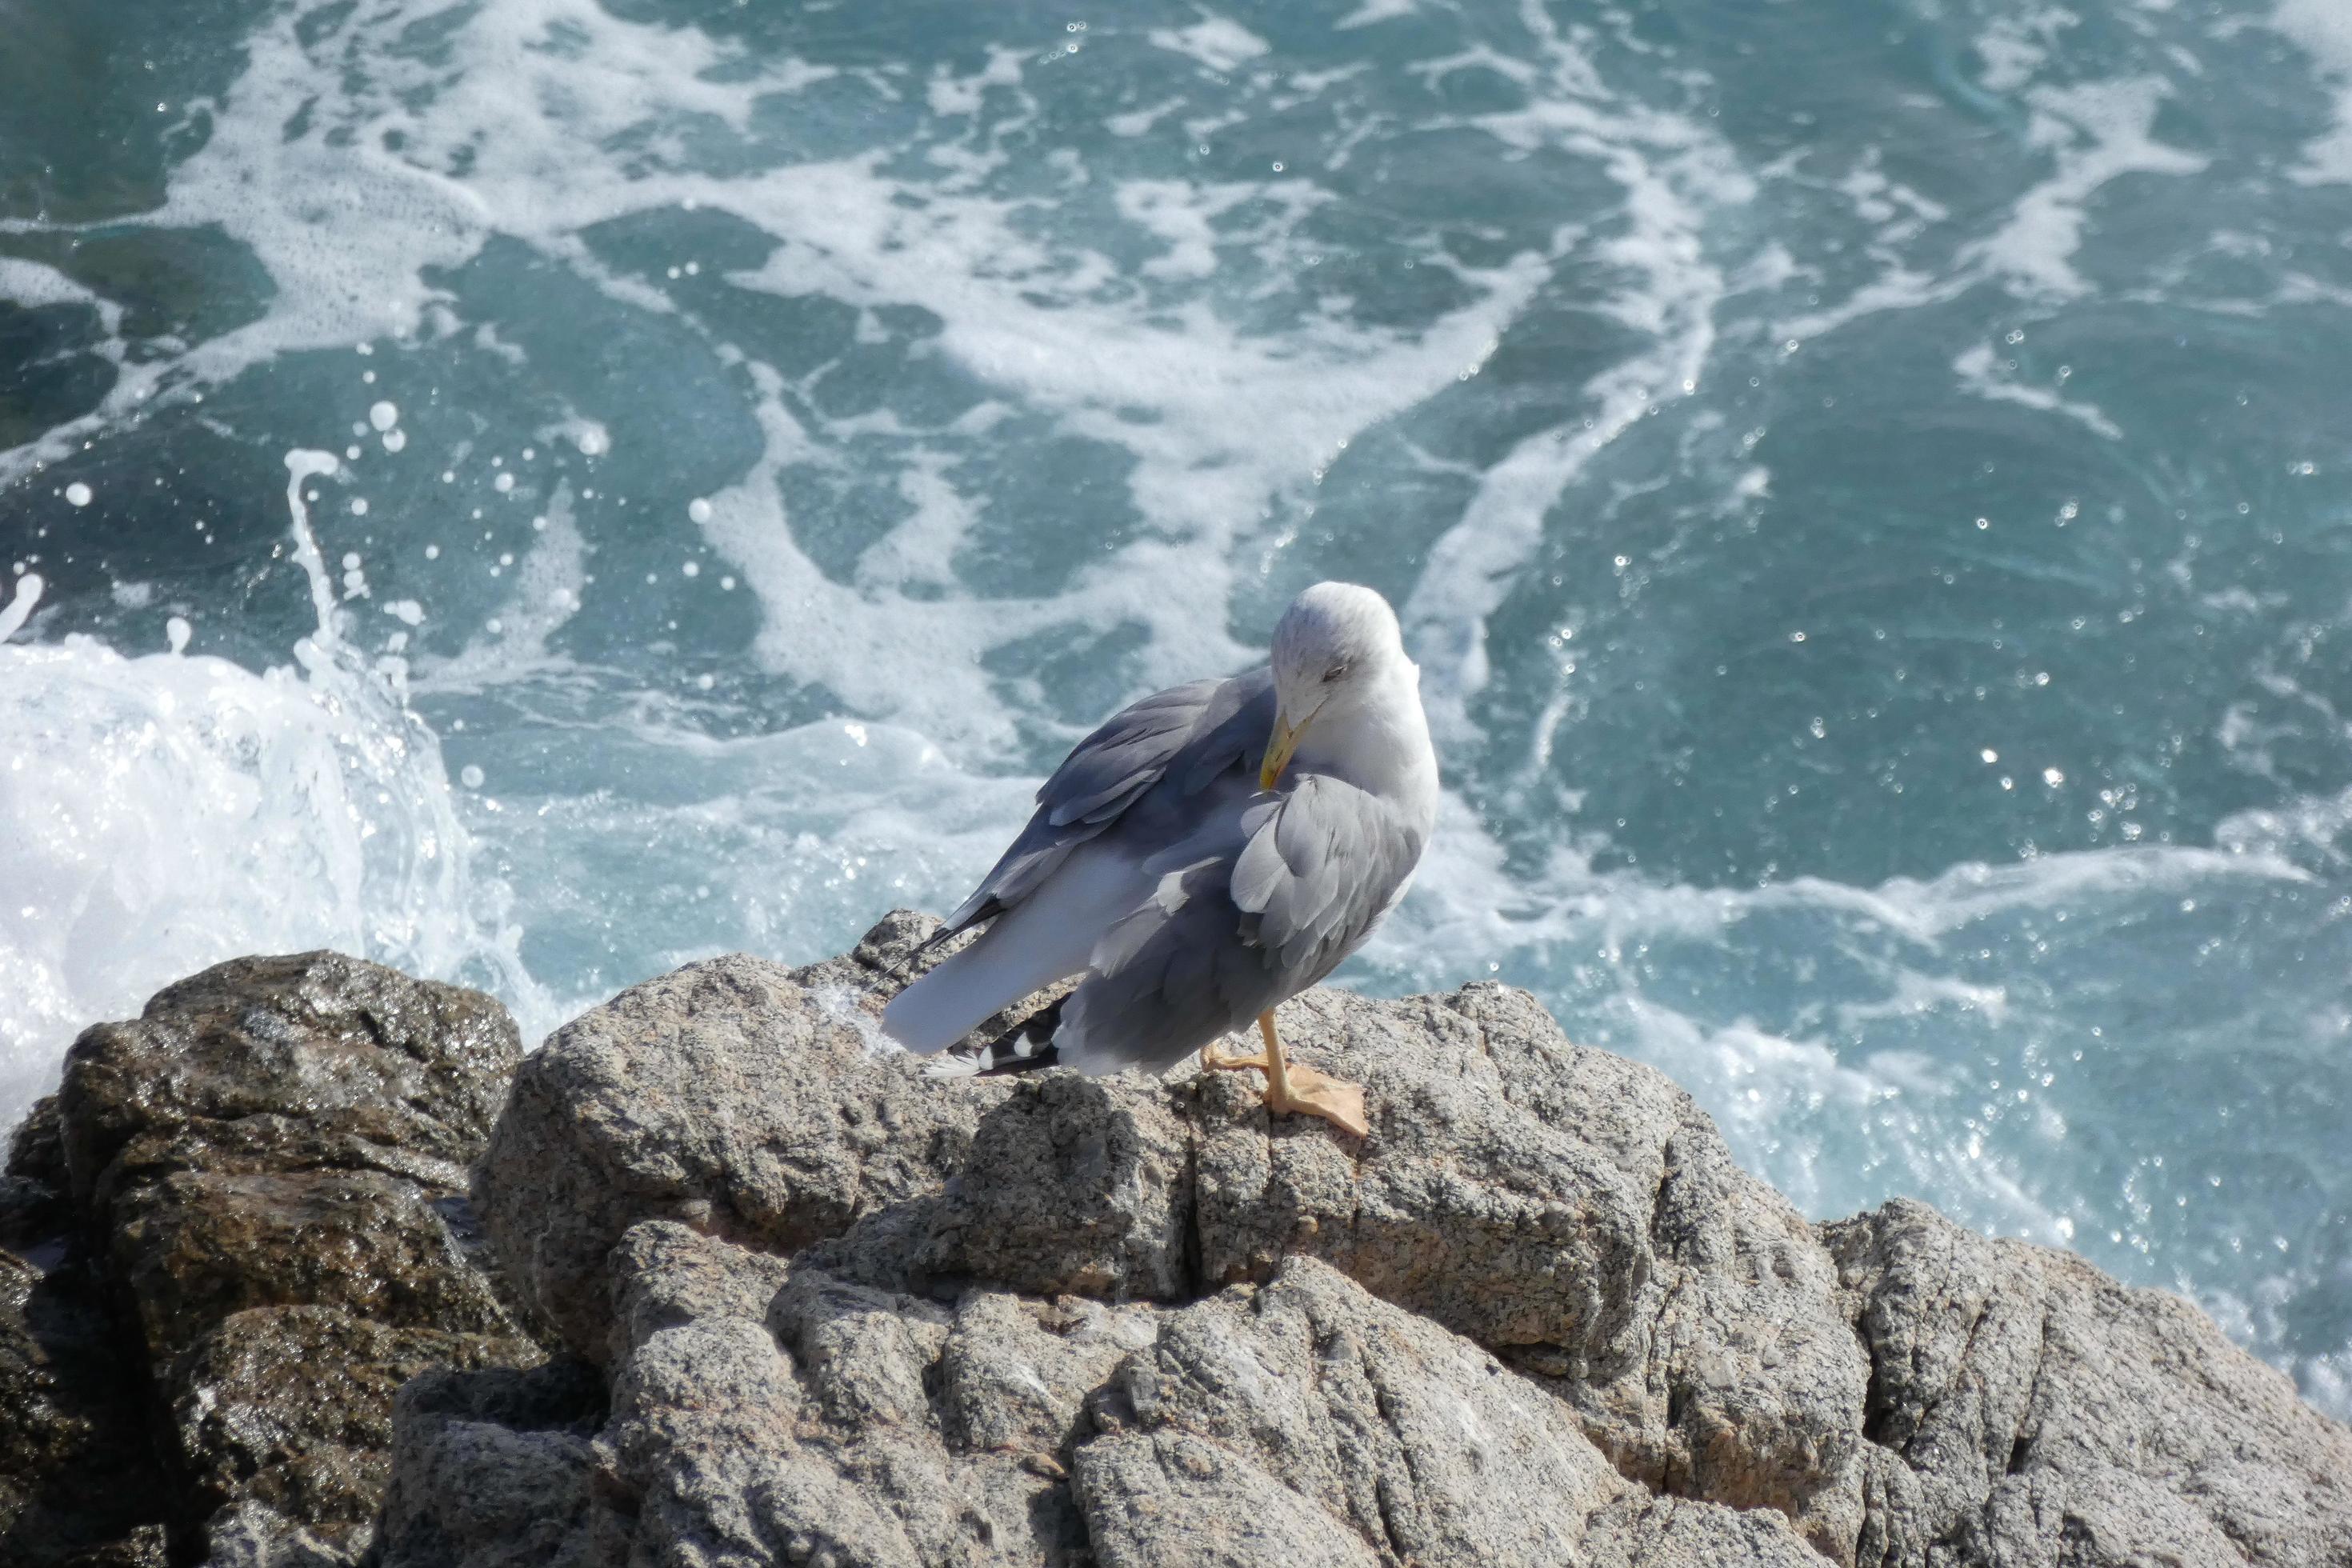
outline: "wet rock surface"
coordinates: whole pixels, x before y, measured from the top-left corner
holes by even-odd
[[[139,1019],[91,1027],[69,1052],[60,1092],[19,1142],[40,1193],[7,1190],[0,1268],[39,1276],[20,1320],[36,1331],[57,1384],[112,1423],[87,1443],[122,1472],[121,1486],[91,1487],[96,1468],[32,1483],[42,1498],[115,1497],[135,1516],[97,1531],[138,1560],[295,1564],[348,1562],[366,1548],[386,1479],[394,1392],[420,1370],[539,1360],[484,1267],[466,1197],[468,1164],[481,1151],[520,1049],[511,1021],[493,1000],[329,952],[226,963],[158,994]],[[0,1562],[57,1561],[70,1532],[36,1510],[0,1525]],[[0,1446],[5,1488],[21,1471],[13,1446]]]
[[[149,1440],[142,1384],[120,1352],[98,1279],[68,1246],[65,1173],[54,1100],[44,1100],[16,1131],[0,1185],[0,1563],[29,1568],[163,1563],[162,1479]]]
[[[164,1500],[74,1536],[114,1555],[23,1561],[595,1568],[664,1563],[834,1564],[1591,1564],[1597,1568],[2024,1568],[2159,1563],[2352,1566],[2352,1439],[2177,1299],[2120,1287],[2070,1255],[1975,1236],[1908,1202],[1819,1227],[1734,1163],[1708,1119],[1661,1074],[1567,1041],[1530,997],[1496,985],[1383,1003],[1318,990],[1281,1012],[1297,1056],[1365,1083],[1372,1136],[1265,1115],[1255,1074],[933,1080],[878,1039],[873,1014],[917,966],[929,920],[896,914],[849,954],[797,971],[740,956],[688,966],[593,1010],[518,1066],[510,1032],[482,1000],[319,955],[212,972],[78,1045],[58,1114],[27,1127],[1,1199],[0,1377],[31,1391],[37,1465],[116,1464],[123,1496]],[[135,1379],[68,1376],[74,1321],[135,1350]],[[0,1549],[45,1495],[0,1465]]]

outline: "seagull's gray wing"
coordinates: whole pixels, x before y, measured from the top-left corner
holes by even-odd
[[[1349,784],[1328,775],[1307,774],[1255,830],[1234,868],[1230,897],[1243,913],[1242,936],[1269,954],[1277,970],[1305,977],[1295,989],[1301,989],[1326,975],[1362,942],[1400,895],[1420,859],[1423,839],[1389,804]]]
[[[1286,795],[1255,795],[1183,840],[1166,846],[1145,865],[1160,878],[1153,896],[1108,931],[1092,956],[1091,971],[1066,1004],[1054,1040],[1064,1063],[1095,1074],[1135,1065],[1164,1066],[1236,1028],[1321,979],[1355,950],[1402,894],[1423,851],[1423,834],[1383,800],[1328,775],[1307,774]]]
[[[1037,812],[974,892],[948,918],[941,934],[951,934],[1016,907],[1058,868],[1076,847],[1102,835],[1150,795],[1192,796],[1228,771],[1257,768],[1276,714],[1271,672],[1261,668],[1228,679],[1198,680],[1146,697],[1108,720],[1079,744],[1037,792]]]

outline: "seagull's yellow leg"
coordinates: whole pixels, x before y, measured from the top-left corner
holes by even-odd
[[[1265,1048],[1256,1055],[1244,1056],[1228,1054],[1216,1040],[1203,1046],[1200,1052],[1200,1062],[1203,1070],[1234,1070],[1255,1068],[1265,1070],[1271,1080],[1284,1067],[1271,1023],[1272,1014],[1260,1015],[1259,1025]]]
[[[1302,1112],[1321,1117],[1359,1138],[1370,1135],[1361,1087],[1302,1066],[1289,1064],[1280,1047],[1272,1011],[1259,1015],[1258,1023],[1264,1047],[1261,1054],[1246,1057],[1228,1055],[1213,1043],[1202,1048],[1201,1060],[1203,1069],[1228,1070],[1255,1068],[1264,1070],[1268,1079],[1265,1100],[1271,1114],[1285,1115]]]

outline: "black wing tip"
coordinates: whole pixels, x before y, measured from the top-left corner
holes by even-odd
[[[936,1077],[1004,1076],[1038,1070],[1058,1064],[1059,1053],[1054,1039],[1061,1022],[1066,997],[1053,1003],[982,1046],[950,1047],[929,1071]]]
[[[975,927],[988,922],[1005,911],[1007,906],[992,895],[970,900],[944,919],[937,929],[912,950],[910,957],[927,954]]]

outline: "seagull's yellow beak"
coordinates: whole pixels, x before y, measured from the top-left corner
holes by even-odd
[[[1307,723],[1294,726],[1277,715],[1265,754],[1260,774],[1261,789],[1273,789],[1291,760]]]

